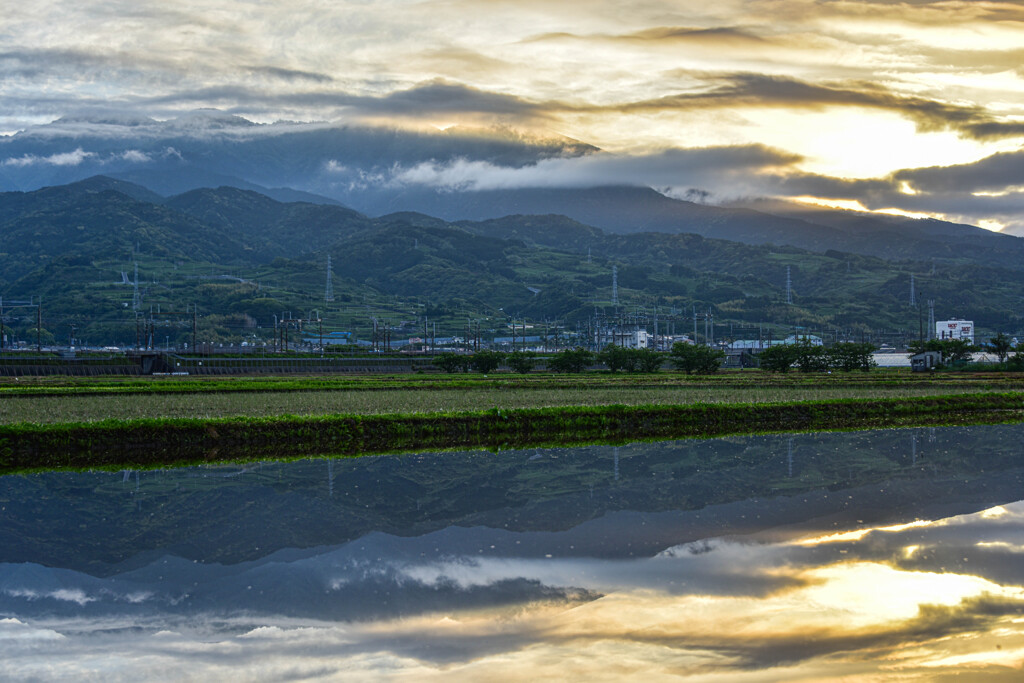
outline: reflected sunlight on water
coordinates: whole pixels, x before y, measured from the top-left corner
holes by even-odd
[[[537,451],[382,458],[332,463],[352,491],[380,485],[392,493],[421,481],[414,494],[423,500],[428,480],[447,487],[457,467],[487,471],[493,489],[471,502],[449,496],[446,519],[430,526],[426,512],[399,507],[376,520],[364,499],[345,504],[342,478],[322,489],[322,461],[261,466],[232,477],[203,478],[214,469],[151,475],[149,499],[142,479],[104,473],[0,479],[5,526],[0,571],[0,669],[5,680],[104,679],[358,680],[381,679],[525,680],[542,678],[606,680],[933,680],[947,676],[1019,681],[1024,660],[1024,502],[1006,498],[1022,491],[1021,427],[934,430],[904,459],[905,432],[758,437],[613,448],[561,449],[542,478]],[[903,468],[850,483],[836,494],[813,483],[781,494],[779,481],[765,481],[771,495],[744,494],[711,502],[695,499],[695,479],[687,479],[669,501],[626,499],[629,486],[651,491],[652,474],[713,448],[730,463],[737,453],[785,453],[788,460],[773,464],[784,482],[794,477],[794,452],[819,468],[839,450],[851,453],[856,439],[865,439]],[[12,560],[15,552],[43,554],[55,541],[42,535],[39,510],[61,508],[56,519],[112,544],[128,530],[113,524],[120,495],[140,532],[122,554],[99,565],[90,544],[65,561]],[[1005,449],[1001,470],[966,474],[936,454],[962,450],[982,438],[991,460]],[[30,515],[17,516],[19,485],[61,490]],[[615,464],[604,484],[566,485],[563,476],[606,465]],[[237,515],[232,524],[197,533],[192,515],[222,515]],[[534,491],[515,505],[498,473]],[[80,496],[90,486],[100,495],[95,515]],[[271,546],[275,524],[293,545]],[[589,504],[580,520],[562,523],[558,519]],[[222,552],[231,542],[239,545],[231,562]],[[174,506],[182,496],[205,507]],[[355,526],[336,537],[343,519]]]

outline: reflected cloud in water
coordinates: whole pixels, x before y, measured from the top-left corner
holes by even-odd
[[[872,679],[937,680],[959,676],[1018,681],[1024,670],[1024,501],[1002,503],[967,513],[868,526],[812,516],[742,534],[702,538],[672,545],[648,556],[516,553],[517,543],[530,534],[483,526],[448,527],[406,537],[375,531],[341,545],[278,550],[257,559],[225,565],[164,555],[141,565],[100,575],[28,562],[0,564],[0,638],[5,676],[14,680],[81,678],[168,680],[229,677],[233,680],[406,679],[521,680],[547,677],[604,680],[677,678],[730,681]],[[552,547],[572,548],[582,525],[560,531],[534,532],[561,537]],[[764,501],[765,510],[784,501]]]

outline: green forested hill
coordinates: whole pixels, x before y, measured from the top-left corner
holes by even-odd
[[[365,338],[374,317],[414,334],[425,316],[438,325],[438,334],[461,334],[472,319],[501,334],[509,317],[575,323],[598,312],[612,316],[612,267],[617,269],[619,313],[654,312],[684,320],[693,310],[713,312],[718,326],[770,325],[778,329],[906,330],[916,336],[921,312],[908,306],[911,274],[919,301],[936,300],[936,316],[973,318],[982,332],[1020,332],[1024,271],[954,260],[896,261],[832,251],[817,253],[790,247],[755,246],[687,234],[644,233],[610,234],[560,216],[512,216],[492,221],[452,224],[422,214],[395,214],[375,219],[338,206],[279,202],[257,193],[231,188],[199,190],[157,201],[143,188],[94,180],[30,193],[0,193],[0,295],[7,300],[43,299],[45,331],[57,339],[68,339],[73,324],[78,338],[104,344],[134,341],[137,315],[159,317],[162,339],[186,338],[185,321],[162,313],[197,306],[204,339],[217,342],[269,336],[274,317],[324,316],[325,329],[348,329]],[[5,309],[5,324],[23,339],[35,323],[22,310]],[[324,301],[327,255],[332,259],[334,302]],[[139,269],[139,306],[133,308],[133,280],[135,264]],[[793,304],[785,304],[786,267],[792,275]]]
[[[352,210],[337,206],[301,202],[281,203],[259,193],[230,187],[221,187],[216,189],[198,189],[170,198],[164,202],[166,206],[187,215],[216,229],[222,234],[242,242],[259,258],[272,260],[275,256],[305,254],[321,251],[341,237],[372,226],[371,220]]]
[[[170,260],[221,262],[231,261],[246,251],[247,245],[206,224],[159,204],[139,201],[115,190],[87,191],[71,186],[61,188],[49,188],[31,193],[6,193],[0,196],[0,252],[3,256],[3,279],[11,283],[59,257],[82,264],[98,258],[119,258],[129,264],[135,251]]]

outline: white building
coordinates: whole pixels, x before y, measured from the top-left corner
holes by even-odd
[[[613,345],[625,348],[648,348],[650,341],[650,336],[645,329],[635,329],[603,328],[596,333],[596,344],[600,349],[608,345]]]
[[[953,319],[955,320],[939,321],[936,324],[935,335],[937,339],[946,339],[965,340],[972,344],[974,343],[974,328],[973,321],[961,320]]]

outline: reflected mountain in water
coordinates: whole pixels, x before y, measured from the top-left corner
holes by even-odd
[[[576,448],[434,453],[267,463],[243,467],[206,467],[161,471],[58,473],[0,477],[0,562],[32,562],[104,575],[168,554],[203,562],[235,563],[256,560],[279,550],[339,545],[375,532],[414,537],[449,527],[484,527],[519,532],[563,532],[579,538],[578,548],[560,547],[558,552],[609,557],[656,553],[669,545],[712,535],[746,533],[770,526],[835,515],[837,524],[858,518],[870,523],[909,519],[946,500],[954,513],[1017,499],[1024,466],[1019,425],[738,437]],[[521,543],[515,552],[550,553],[552,541]]]
[[[1024,458],[1021,425],[751,437],[547,450],[422,454],[146,472],[58,473],[0,478],[0,647],[15,681],[112,670],[120,678],[322,678],[402,675],[468,678],[721,676],[723,680],[829,678],[844,675],[931,677],[934,672],[1019,677],[1024,656],[1024,563]]]

